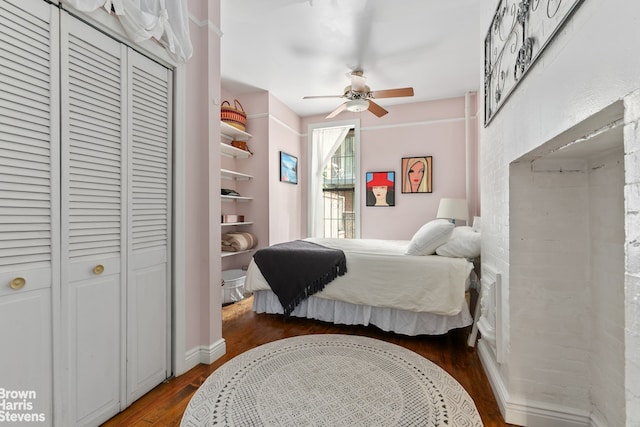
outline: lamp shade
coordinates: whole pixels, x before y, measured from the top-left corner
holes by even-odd
[[[460,199],[444,198],[441,199],[436,217],[441,218],[450,219],[454,223],[456,219],[461,220],[468,221],[468,207],[466,199]]]
[[[346,105],[346,109],[349,111],[354,112],[361,112],[367,110],[369,107],[369,103],[367,100],[363,99],[356,99],[348,101],[347,101]]]

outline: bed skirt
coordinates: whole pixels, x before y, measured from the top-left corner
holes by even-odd
[[[447,333],[449,330],[468,326],[472,324],[473,320],[467,305],[463,304],[462,310],[458,315],[446,316],[429,313],[421,313],[389,308],[373,307],[332,300],[311,296],[296,307],[290,316],[320,320],[336,324],[355,325],[374,325],[382,330],[411,336],[420,335],[439,335]],[[257,313],[283,314],[283,309],[277,297],[272,291],[267,290],[253,291],[253,310]]]

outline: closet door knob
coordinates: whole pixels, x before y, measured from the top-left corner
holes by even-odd
[[[14,290],[18,290],[24,287],[26,283],[26,281],[24,278],[20,277],[15,277],[17,278],[12,279],[10,283],[10,287]]]
[[[104,266],[99,264],[100,265],[96,265],[93,270],[94,274],[98,275],[103,273],[104,271]]]

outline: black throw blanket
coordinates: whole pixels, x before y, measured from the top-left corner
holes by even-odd
[[[285,317],[288,317],[298,304],[309,296],[322,290],[326,285],[336,278],[346,273],[346,257],[343,251],[325,247],[315,243],[299,240],[274,245],[258,250],[254,255],[255,262],[258,267],[282,305]]]

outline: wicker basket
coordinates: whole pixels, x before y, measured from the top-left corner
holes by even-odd
[[[220,107],[221,121],[222,121],[242,131],[246,131],[246,126],[247,118],[246,114],[242,106],[238,100],[234,98],[234,105],[236,106],[231,106],[230,101],[223,101]]]

